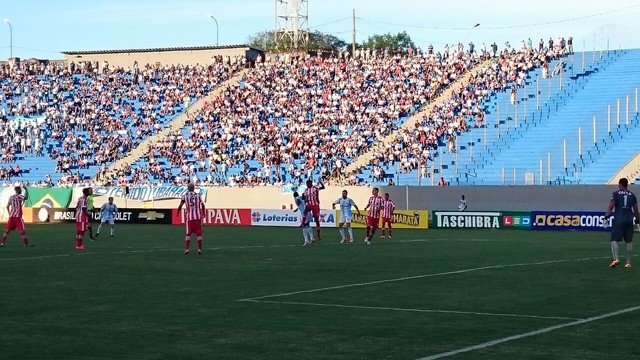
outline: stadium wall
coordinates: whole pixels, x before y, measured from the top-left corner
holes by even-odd
[[[184,48],[166,49],[134,49],[128,50],[72,52],[64,52],[67,62],[84,62],[88,61],[93,62],[98,61],[101,69],[105,60],[112,67],[132,68],[135,61],[140,68],[147,64],[172,65],[180,64],[183,65],[206,65],[211,64],[213,56],[233,57],[238,56],[246,57],[249,62],[255,62],[259,55],[264,55],[261,50],[246,46],[227,46],[223,47]]]
[[[210,208],[231,208],[288,209],[295,208],[291,191],[284,191],[280,188],[272,187],[238,188],[230,187],[207,187],[205,197],[205,207]],[[329,186],[320,193],[322,208],[331,209],[331,203],[340,197],[342,190],[347,189],[350,196],[360,208],[364,208],[370,195],[371,191],[369,187],[346,187]],[[179,198],[149,201],[138,201],[129,199],[125,201],[123,188],[115,188],[120,191],[114,194],[114,203],[120,208],[175,209],[179,204]],[[74,188],[71,203],[71,207],[75,206],[78,198],[82,195],[81,188]],[[103,196],[95,196],[95,206],[101,206],[107,199]]]
[[[480,210],[485,211],[501,211],[505,209],[528,211],[552,210],[591,211],[604,211],[611,197],[611,193],[618,188],[614,185],[583,185],[579,186],[469,186],[435,187],[383,187],[381,192],[388,192],[396,204],[398,209],[426,209],[457,210],[462,193],[464,194],[468,203],[468,211]],[[630,186],[630,190],[636,193],[640,193],[640,186]]]

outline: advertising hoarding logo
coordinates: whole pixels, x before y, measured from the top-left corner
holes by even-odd
[[[608,220],[604,220],[604,212],[569,211],[538,211],[532,213],[534,230],[567,230],[590,231],[608,231],[612,224],[613,217]]]
[[[435,227],[442,228],[490,228],[497,229],[501,228],[500,220],[501,216],[501,212],[466,212],[434,211],[435,221]]]

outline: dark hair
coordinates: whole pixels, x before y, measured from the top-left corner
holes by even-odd
[[[14,190],[16,193],[20,193],[22,192],[22,188],[20,186],[16,186],[15,188],[14,186]]]
[[[628,187],[629,182],[627,178],[622,178],[620,179],[618,184],[623,187],[626,188]]]
[[[294,192],[293,195],[294,197],[298,197],[299,195],[299,193],[298,192]]]

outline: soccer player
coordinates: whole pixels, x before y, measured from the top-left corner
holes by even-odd
[[[462,212],[467,210],[467,203],[465,199],[465,194],[461,195],[461,199],[459,203],[458,210]]]
[[[341,235],[341,239],[340,243],[342,244],[346,242],[346,236],[345,232],[344,227],[346,227],[349,235],[349,242],[350,244],[354,243],[354,239],[353,232],[351,225],[352,219],[352,207],[356,207],[355,208],[359,214],[360,211],[355,203],[352,199],[348,197],[348,191],[343,189],[341,198],[337,199],[332,205],[332,209],[335,209],[335,205],[340,205],[341,214],[339,221],[339,230]]]
[[[7,224],[6,222],[5,230],[2,237],[2,241],[0,242],[0,246],[5,246],[9,233],[14,230],[18,231],[21,236],[24,245],[26,248],[29,244],[23,219],[22,218],[22,209],[24,202],[28,199],[28,195],[23,196],[21,187],[18,186],[14,188],[15,194],[10,197],[8,201],[7,210],[9,217]]]
[[[178,213],[182,212],[182,206],[186,204],[186,223],[185,250],[184,254],[189,255],[190,251],[191,235],[195,233],[197,241],[197,254],[202,255],[202,221],[205,215],[205,206],[199,194],[195,193],[195,185],[191,182],[188,186],[188,191],[182,198],[178,208]]]
[[[367,224],[365,242],[369,246],[373,237],[378,226],[379,219],[383,204],[383,198],[377,194],[379,194],[379,188],[373,188],[372,195],[369,200],[367,205],[364,210],[369,209],[369,213],[367,219]]]
[[[78,199],[76,206],[76,247],[75,245],[76,250],[85,250],[83,242],[83,238],[85,233],[89,227],[88,199],[90,192],[89,188],[84,188],[82,191],[83,195]]]
[[[313,181],[310,179],[306,181],[306,188],[303,194],[305,199],[306,205],[303,215],[303,219],[306,219],[307,213],[311,212],[316,223],[317,239],[319,241],[321,240],[320,221],[320,210],[319,191],[325,189],[325,188],[322,182],[319,183],[319,186],[314,186]]]
[[[391,238],[392,236],[392,221],[393,213],[396,207],[394,202],[390,198],[388,193],[385,193],[382,208],[382,226],[381,230],[382,232],[380,238],[385,238],[385,223],[389,229],[389,233],[388,237]]]
[[[117,214],[118,210],[117,206],[113,203],[114,197],[108,197],[108,203],[103,204],[101,208],[101,221],[99,225],[95,236],[96,238],[99,236],[101,228],[104,224],[108,222],[110,227],[110,236],[113,237],[114,235],[114,226],[115,218]]]
[[[95,240],[92,230],[91,222],[90,222],[93,215],[94,209],[95,211],[94,205],[94,201],[93,190],[90,186],[87,190],[89,194],[87,197],[87,209],[89,216],[88,221],[88,225],[89,237],[91,241]]]
[[[298,211],[301,213],[302,221],[302,229],[304,241],[303,246],[311,245],[314,241],[313,232],[310,226],[310,223],[313,219],[312,212],[305,212],[306,208],[306,202],[304,196],[300,196],[297,192],[293,192],[293,196],[297,207],[294,212]],[[305,213],[307,214],[305,218]]]
[[[638,225],[640,222],[640,214],[638,210],[637,198],[632,192],[628,190],[628,179],[621,178],[618,184],[619,190],[613,193],[605,215],[605,220],[610,217],[612,210],[615,209],[615,213],[611,235],[611,248],[613,259],[609,266],[611,268],[615,268],[620,262],[618,258],[618,242],[624,240],[626,244],[626,264],[623,266],[627,269],[631,268],[632,248],[632,240],[634,229],[633,222],[634,216]]]

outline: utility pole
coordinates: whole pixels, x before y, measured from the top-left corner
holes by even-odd
[[[352,39],[352,58],[355,57],[356,43],[356,16],[355,9],[353,9],[353,16]]]

